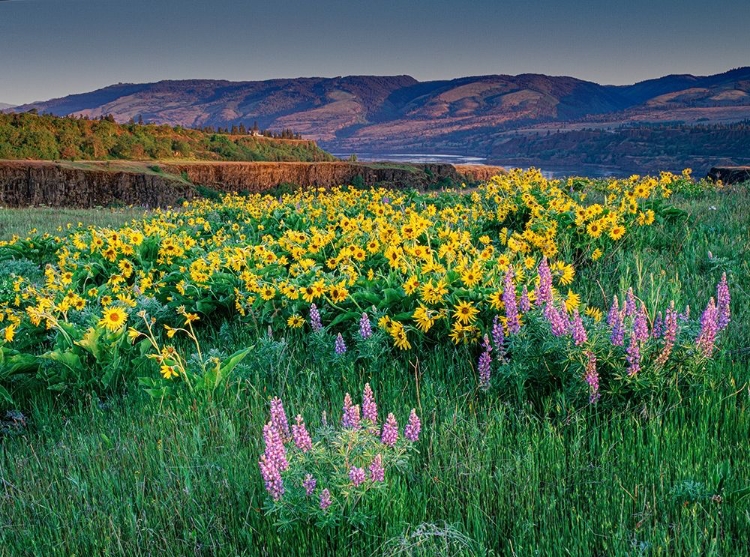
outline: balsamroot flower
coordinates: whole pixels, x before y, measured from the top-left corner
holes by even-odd
[[[381,438],[382,443],[388,446],[394,446],[398,438],[398,424],[393,413],[389,413],[382,429]]]
[[[404,431],[404,437],[411,442],[415,442],[418,440],[421,429],[421,423],[414,409],[412,409],[410,414],[408,423]]]
[[[307,431],[301,415],[296,415],[296,425],[292,425],[292,436],[295,444],[302,452],[306,452],[312,449],[312,444],[310,436]]]

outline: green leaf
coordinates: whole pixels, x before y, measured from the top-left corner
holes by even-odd
[[[77,354],[70,352],[62,352],[58,350],[54,350],[41,356],[43,358],[59,362],[73,371],[78,372],[82,371],[83,367],[80,358]]]
[[[99,361],[101,353],[99,345],[99,340],[102,333],[102,329],[90,327],[83,336],[84,337],[80,340],[74,343],[83,348],[93,355],[96,360]]]

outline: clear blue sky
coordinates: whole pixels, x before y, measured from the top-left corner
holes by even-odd
[[[530,72],[572,76],[608,84],[624,84],[672,73],[711,74],[750,64],[750,0],[582,0],[574,3],[563,0],[318,0],[297,2],[277,0],[0,0],[0,102],[19,104],[93,90],[116,82],[150,82],[164,79],[213,78],[236,80],[259,80],[277,77],[409,74],[422,81],[494,73],[513,74]]]

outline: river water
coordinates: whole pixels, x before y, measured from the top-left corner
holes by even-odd
[[[488,162],[487,158],[479,156],[435,154],[425,153],[356,153],[358,162],[384,162],[425,164],[426,163],[438,163],[472,165],[481,165],[490,164],[507,168],[515,168],[514,164],[504,164],[500,161]],[[584,176],[593,178],[622,177],[629,177],[633,173],[614,169],[605,168],[595,167],[541,168],[542,174],[548,179],[558,179],[573,176]],[[346,153],[333,153],[336,157],[347,160],[350,155]]]

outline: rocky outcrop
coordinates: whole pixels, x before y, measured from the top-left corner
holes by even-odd
[[[720,181],[725,184],[733,184],[746,181],[750,181],[750,166],[718,166],[716,167],[712,167],[708,173],[707,178],[714,181]]]
[[[95,162],[82,163],[30,161],[0,161],[0,206],[11,207],[39,206],[82,207],[133,205],[152,207],[174,205],[199,195],[197,186],[203,186],[219,192],[238,192],[261,193],[285,184],[308,188],[353,184],[363,186],[385,185],[398,188],[427,188],[431,186],[448,186],[484,180],[503,170],[498,167],[467,166],[458,168],[448,164],[414,164],[326,162],[308,163],[285,163],[263,162],[254,163],[212,162],[179,163]]]
[[[9,207],[47,206],[58,207],[78,207],[87,208],[99,206],[128,205],[151,207],[174,205],[184,199],[190,199],[196,195],[193,187],[178,180],[174,177],[148,173],[106,170],[106,168],[77,168],[52,162],[3,161],[0,165],[0,206]]]
[[[160,166],[168,172],[183,176],[191,182],[222,191],[232,191],[258,193],[266,191],[282,184],[293,184],[304,188],[354,184],[370,186],[385,184],[398,188],[411,187],[423,188],[432,185],[451,182],[458,183],[462,178],[454,166],[449,164],[414,164],[326,162],[320,163],[275,163],[269,162],[247,163],[208,163],[164,164]]]

